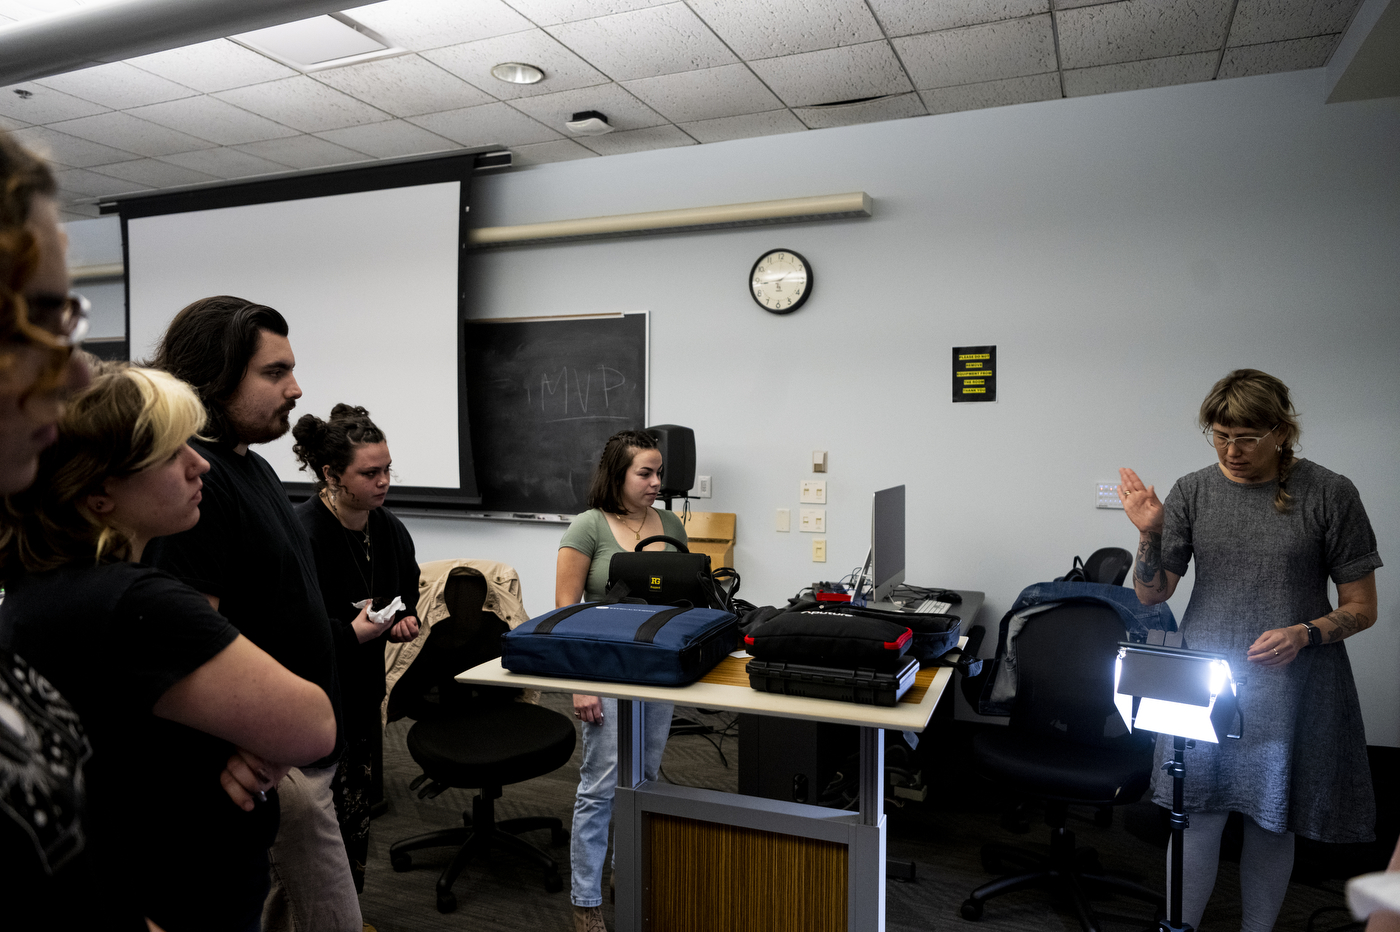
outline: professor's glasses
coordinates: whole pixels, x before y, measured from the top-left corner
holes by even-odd
[[[1253,453],[1261,441],[1276,430],[1278,425],[1274,427],[1259,436],[1245,436],[1231,437],[1219,431],[1209,428],[1204,431],[1204,435],[1210,444],[1219,451],[1225,452],[1232,443],[1238,452],[1247,455]]]

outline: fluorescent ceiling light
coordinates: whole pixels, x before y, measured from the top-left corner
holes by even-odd
[[[304,72],[317,71],[404,53],[405,49],[396,47],[373,31],[342,14],[324,15],[229,37],[237,42]]]

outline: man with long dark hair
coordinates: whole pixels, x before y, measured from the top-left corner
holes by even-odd
[[[193,385],[209,413],[208,440],[191,442],[212,467],[204,479],[202,518],[192,530],[153,543],[148,559],[203,593],[242,633],[293,672],[324,687],[336,710],[338,735],[334,753],[308,767],[293,768],[278,786],[282,821],[270,852],[272,887],[262,919],[265,932],[361,932],[362,918],[332,802],[332,782],[344,743],[333,633],[321,598],[310,543],[272,466],[248,447],[277,439],[289,430],[289,415],[301,394],[285,318],[274,309],[227,295],[198,300],[175,315],[151,364]]]

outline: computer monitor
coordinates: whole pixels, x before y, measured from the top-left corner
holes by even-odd
[[[905,580],[905,485],[901,485],[875,492],[872,513],[871,538],[870,577],[873,588],[872,602],[888,602],[895,588]]]

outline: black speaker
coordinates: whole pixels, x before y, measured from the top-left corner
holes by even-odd
[[[662,471],[662,486],[660,497],[675,497],[685,495],[695,485],[695,443],[693,429],[676,425],[665,424],[646,427],[646,432],[655,438],[663,458]]]

